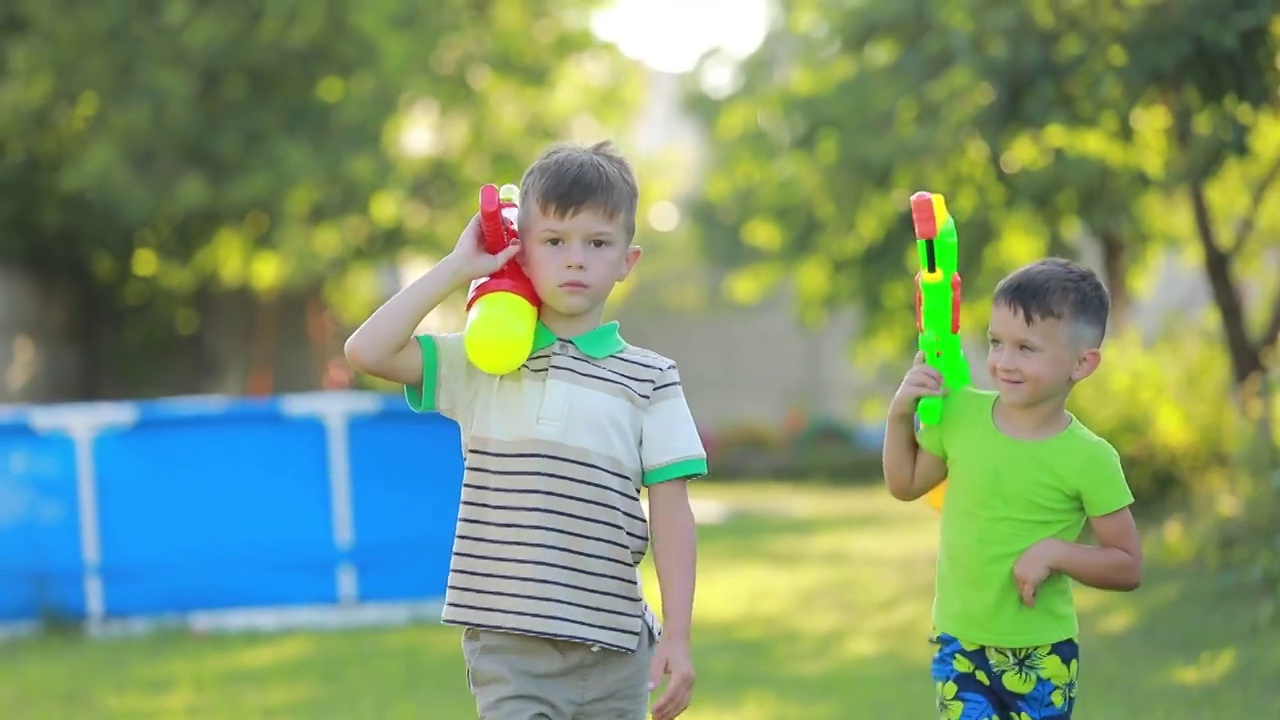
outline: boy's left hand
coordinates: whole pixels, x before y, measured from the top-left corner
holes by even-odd
[[[1013,567],[1013,575],[1024,604],[1029,607],[1033,607],[1037,590],[1053,571],[1053,560],[1059,541],[1054,538],[1047,538],[1036,543],[1022,553]]]
[[[649,691],[656,690],[663,676],[669,676],[665,690],[658,700],[652,705],[651,714],[652,720],[674,720],[689,706],[694,680],[694,673],[688,641],[665,636],[657,643],[649,674]]]

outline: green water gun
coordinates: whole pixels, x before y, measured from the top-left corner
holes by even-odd
[[[958,239],[954,219],[949,215],[942,195],[922,191],[911,195],[910,202],[920,266],[916,278],[916,314],[919,350],[923,353],[925,363],[941,373],[944,391],[954,391],[970,384],[970,369],[964,354],[959,333],[961,293],[961,279],[958,269]],[[921,426],[935,425],[941,421],[946,395],[939,397],[924,397],[918,401],[916,413]]]

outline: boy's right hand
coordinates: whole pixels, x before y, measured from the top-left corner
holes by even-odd
[[[906,375],[891,402],[889,413],[891,418],[909,418],[914,414],[918,399],[922,397],[943,395],[942,376],[936,369],[925,364],[923,353],[916,354],[912,367]]]
[[[481,234],[479,214],[477,213],[471,219],[460,235],[454,248],[450,255],[457,271],[469,282],[476,279],[488,276],[499,270],[520,251],[520,242],[516,241],[497,254],[491,254],[484,249]]]

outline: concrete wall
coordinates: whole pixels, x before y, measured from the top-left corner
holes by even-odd
[[[842,417],[850,416],[861,393],[867,390],[852,366],[851,353],[858,326],[852,312],[837,313],[825,327],[812,329],[800,325],[787,293],[780,293],[758,306],[747,308],[719,307],[698,315],[622,307],[616,316],[628,341],[668,356],[678,361],[687,397],[699,421],[712,428],[743,423],[774,425],[791,409]]]

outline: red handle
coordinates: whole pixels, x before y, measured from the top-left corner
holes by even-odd
[[[485,184],[480,189],[479,197],[480,223],[483,247],[489,254],[496,254],[507,248],[508,242],[504,231],[499,190],[495,184]]]

